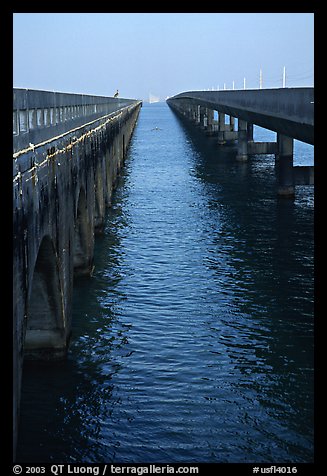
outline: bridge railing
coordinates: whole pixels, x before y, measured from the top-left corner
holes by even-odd
[[[22,149],[26,147],[31,143],[36,144],[58,135],[62,134],[68,130],[78,127],[86,123],[119,110],[136,102],[135,100],[119,98],[66,93],[13,88],[13,142],[14,152]]]

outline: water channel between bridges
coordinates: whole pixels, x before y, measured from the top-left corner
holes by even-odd
[[[251,155],[246,163],[237,161],[235,147],[217,145],[217,138],[204,136],[203,131],[187,125],[166,104],[158,103],[142,108],[104,225],[104,233],[95,239],[93,276],[76,279],[74,284],[72,338],[66,361],[59,363],[25,362],[22,387],[21,422],[17,455],[18,462],[104,462],[131,463],[234,462],[292,463],[313,461],[313,187],[298,186],[293,199],[278,198],[274,155]],[[296,165],[313,165],[313,147],[296,142],[294,160]],[[254,134],[257,140],[271,140],[271,133],[255,126]]]

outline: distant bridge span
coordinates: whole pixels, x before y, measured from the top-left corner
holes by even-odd
[[[314,145],[314,88],[283,88],[281,89],[238,90],[220,91],[194,91],[184,92],[167,99],[167,103],[175,112],[204,129],[208,135],[218,135],[218,145],[237,142],[237,152],[236,159],[245,162],[250,154],[275,154],[278,171],[278,186],[277,195],[285,197],[293,197],[295,192],[294,186],[300,184],[305,185],[314,183],[314,166],[293,167],[293,138]],[[277,132],[277,142],[253,142],[253,124]],[[214,121],[214,111],[218,111],[218,121]],[[238,130],[235,130],[235,118],[238,118]],[[226,114],[230,116],[230,122],[226,123],[225,118]]]
[[[243,120],[310,144],[314,144],[314,88],[281,88],[279,89],[241,90],[223,91],[196,91],[184,92],[168,99],[167,103],[172,106],[184,101],[194,105],[196,104]]]

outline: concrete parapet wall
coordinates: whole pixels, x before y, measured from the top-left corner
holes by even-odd
[[[13,286],[14,294],[13,313],[14,327],[13,331],[14,399],[14,447],[17,439],[23,358],[54,360],[65,358],[72,328],[71,316],[73,281],[78,276],[92,273],[94,237],[95,232],[102,232],[106,206],[110,205],[112,192],[120,169],[124,162],[128,145],[141,107],[141,101],[133,101],[127,105],[107,114],[100,113],[100,117],[92,120],[88,117],[80,126],[71,128],[72,122],[66,121],[66,130],[61,134],[15,151],[13,165]],[[16,104],[20,108],[26,104]],[[31,143],[29,134],[26,138]]]
[[[26,147],[31,143],[36,144],[48,139],[54,137],[74,128],[81,126],[88,122],[117,111],[136,102],[130,99],[87,95],[14,88],[13,93],[13,142],[14,152],[22,149]]]

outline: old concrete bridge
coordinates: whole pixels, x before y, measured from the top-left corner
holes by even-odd
[[[106,205],[110,205],[112,192],[120,168],[124,162],[126,152],[141,105],[140,101],[108,97],[91,96],[21,89],[14,89],[13,112],[13,142],[14,146],[13,175],[13,291],[14,295],[13,312],[13,396],[14,449],[16,444],[20,402],[22,371],[24,358],[53,360],[65,358],[71,333],[72,293],[74,276],[92,274],[94,235],[103,229]]]
[[[168,105],[179,114],[202,128],[210,135],[218,135],[218,145],[232,144],[237,140],[237,152],[236,159],[240,161],[246,161],[249,154],[275,154],[278,177],[277,194],[282,197],[294,197],[295,185],[300,184],[313,184],[314,178],[314,168],[310,166],[293,167],[293,138],[314,145],[314,88],[284,88],[282,89],[272,89],[217,91],[196,91],[184,92],[172,97],[167,100]],[[276,142],[253,142],[253,128],[255,124],[278,133]],[[218,120],[214,121],[214,111],[218,111]],[[238,130],[235,130],[235,118],[238,118]],[[229,123],[226,123],[226,115],[230,116]]]

